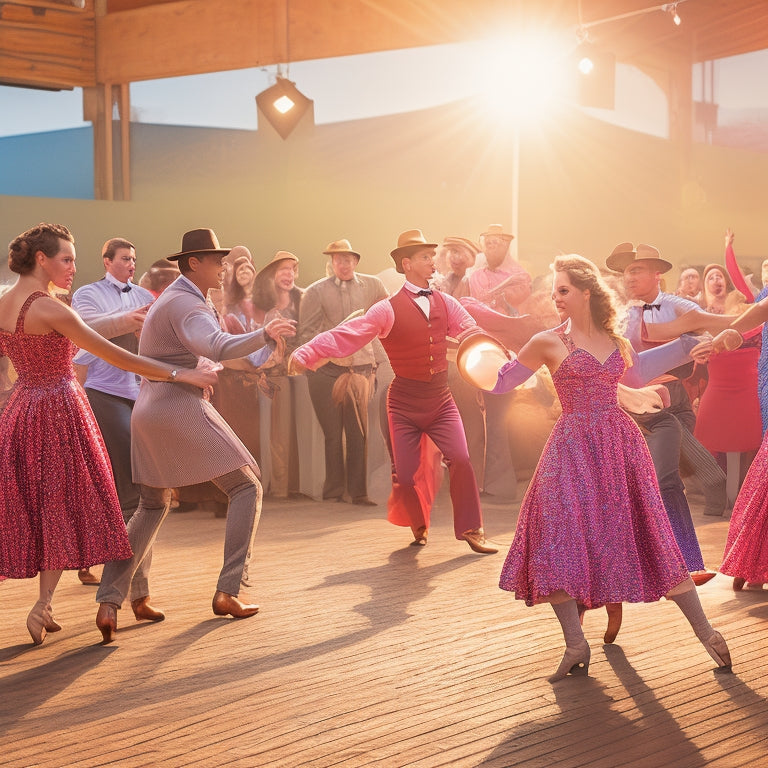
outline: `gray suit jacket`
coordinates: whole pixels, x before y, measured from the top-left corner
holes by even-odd
[[[174,382],[155,382],[143,379],[132,417],[132,465],[134,482],[160,488],[177,487],[207,481],[247,465],[259,471],[255,460],[230,427],[198,388]],[[201,356],[217,361],[242,357],[265,345],[264,330],[234,336],[222,331],[215,313],[195,285],[182,276],[164,291],[149,310],[141,335],[139,350],[141,354],[177,367],[194,368]]]

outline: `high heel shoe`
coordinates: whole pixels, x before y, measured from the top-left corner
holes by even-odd
[[[46,631],[50,633],[54,633],[59,631],[63,628],[54,617],[52,611],[52,607],[49,602],[46,606],[46,611],[47,611],[45,627]]]
[[[34,644],[38,645],[42,644],[46,636],[47,630],[47,623],[52,619],[45,603],[41,601],[36,601],[26,620],[26,625]]]
[[[609,603],[605,605],[608,617],[608,622],[606,631],[604,637],[604,644],[610,644],[614,642],[622,624],[623,610],[621,603]]]
[[[591,656],[591,651],[586,639],[579,646],[572,648],[567,647],[562,660],[555,674],[548,678],[548,682],[552,683],[565,678],[568,674],[575,675],[587,675]]]
[[[100,603],[96,618],[96,626],[101,631],[103,638],[102,644],[107,644],[113,641],[117,628],[117,613],[118,605],[111,603],[106,602]]]
[[[735,577],[733,581],[733,591],[742,591],[746,582],[746,579],[739,577]]]
[[[467,542],[472,550],[478,553],[485,554],[494,554],[499,551],[497,547],[487,541],[482,527],[477,529],[470,530],[463,533],[463,537]]]
[[[729,650],[725,640],[719,632],[715,631],[706,642],[703,642],[704,647],[710,655],[717,663],[720,668],[730,670],[732,664]]]

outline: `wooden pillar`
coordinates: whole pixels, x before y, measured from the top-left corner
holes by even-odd
[[[105,200],[114,200],[114,192],[112,152],[112,109],[111,86],[107,84],[100,84],[83,89],[83,119],[91,122],[93,126],[94,166],[94,195],[96,199]]]
[[[679,149],[679,166],[681,183],[685,184],[691,177],[691,160],[693,136],[693,117],[694,107],[692,91],[692,58],[684,53],[670,58],[669,63],[669,86],[668,90],[669,116],[669,138]]]
[[[130,134],[130,83],[121,83],[118,90],[118,109],[120,121],[120,147],[119,166],[121,183],[120,188],[120,199],[126,201],[131,199],[130,172],[131,155]]]
[[[115,85],[104,83],[91,88],[83,88],[83,108],[84,120],[92,122],[93,126],[94,158],[94,195],[96,199],[107,200],[130,200],[130,106],[129,83]],[[113,111],[117,103],[119,120],[119,132],[116,133]]]

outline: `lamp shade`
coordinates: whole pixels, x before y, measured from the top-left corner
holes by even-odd
[[[466,338],[460,344],[457,351],[456,363],[461,376],[472,385],[486,391],[492,391],[496,384],[500,368],[510,360],[509,352],[494,338],[485,334],[479,333]]]
[[[305,96],[298,90],[293,82],[278,75],[276,83],[263,91],[256,96],[256,103],[259,111],[273,127],[284,140],[294,129],[308,109],[313,105],[313,101]]]

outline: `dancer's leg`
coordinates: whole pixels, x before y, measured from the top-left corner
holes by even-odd
[[[26,620],[26,625],[34,644],[38,645],[42,643],[48,631],[57,631],[62,628],[53,618],[51,604],[52,598],[62,572],[61,570],[44,570],[39,573],[39,598],[32,608]]]
[[[587,674],[590,661],[590,649],[582,630],[577,602],[561,589],[549,596],[549,600],[561,625],[566,644],[566,650],[562,660],[555,674],[548,678],[550,683],[564,678],[569,674]]]
[[[731,664],[730,654],[726,643],[720,634],[712,627],[703,611],[698,594],[692,581],[689,577],[667,593],[666,597],[676,603],[690,624],[698,638],[712,658],[717,662],[718,666],[730,668]]]

